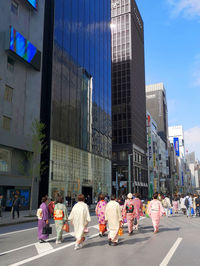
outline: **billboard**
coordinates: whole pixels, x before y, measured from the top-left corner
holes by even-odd
[[[179,139],[180,138],[176,137],[173,139],[174,145],[174,147],[176,155],[177,156],[179,157],[180,156],[179,147]]]
[[[37,0],[27,0],[27,1],[33,8],[37,9]]]
[[[41,56],[41,52],[37,50],[37,48],[28,40],[23,37],[23,35],[22,35],[11,26],[10,27],[9,45],[9,49],[7,50],[11,51],[21,59],[26,62],[32,65],[36,70],[40,70]]]

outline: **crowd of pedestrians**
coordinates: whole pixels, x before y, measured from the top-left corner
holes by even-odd
[[[125,199],[124,195],[117,199],[114,194],[111,196],[109,201],[107,196],[103,194],[99,194],[99,200],[95,202],[96,204],[95,212],[99,223],[99,236],[103,237],[109,228],[108,239],[108,244],[112,246],[117,246],[119,237],[123,234],[123,227],[125,223],[127,223],[128,229],[128,235],[131,236],[134,230],[138,230],[140,217],[145,215],[152,219],[154,234],[159,232],[160,217],[164,216],[168,217],[173,215],[177,215],[180,211],[188,217],[200,216],[200,195],[173,195],[173,196],[154,193],[152,200],[147,203],[146,214],[143,207],[143,201],[141,201],[139,192],[134,194],[129,193]],[[63,198],[58,194],[56,201],[49,201],[47,196],[43,197],[41,205],[37,211],[38,221],[38,238],[40,243],[44,243],[51,232],[51,228],[49,225],[49,220],[53,217],[57,234],[56,239],[56,244],[60,244],[64,241],[62,235],[64,231],[69,232],[69,223],[74,227],[74,235],[76,239],[75,250],[82,248],[88,232],[88,225],[91,220],[88,205],[85,203],[86,199],[84,195],[79,194],[76,202],[72,208],[69,217],[68,215],[66,206],[63,202]]]

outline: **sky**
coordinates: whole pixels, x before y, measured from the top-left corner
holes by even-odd
[[[145,52],[145,63],[146,85],[163,82],[166,90],[168,109],[168,120],[169,126],[182,125],[184,129],[186,151],[191,152],[195,150],[196,158],[200,159],[200,0],[136,0],[139,9],[144,22]]]

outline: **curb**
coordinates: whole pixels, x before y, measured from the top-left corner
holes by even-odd
[[[34,219],[25,220],[17,221],[13,221],[9,223],[0,223],[0,227],[8,226],[20,224],[34,222],[38,220],[37,218],[32,218]]]

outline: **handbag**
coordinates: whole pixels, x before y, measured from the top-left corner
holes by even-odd
[[[191,211],[191,215],[194,215],[194,208],[192,206]]]
[[[49,224],[46,224],[44,228],[43,226],[42,234],[45,235],[53,234],[52,233],[52,227],[49,226]]]
[[[63,226],[62,230],[68,233],[69,231],[69,224],[67,223],[66,222]]]
[[[123,228],[121,226],[118,231],[118,236],[122,236],[123,234]]]
[[[89,231],[88,227],[86,227],[85,226],[84,233],[88,233]]]

